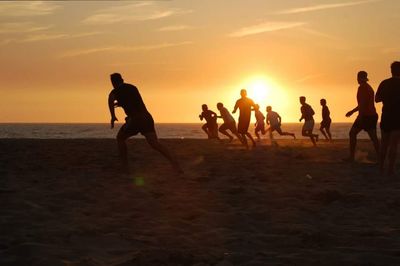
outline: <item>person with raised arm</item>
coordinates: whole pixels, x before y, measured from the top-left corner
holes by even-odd
[[[357,79],[359,86],[357,92],[357,106],[353,109],[346,113],[346,117],[350,117],[356,112],[358,112],[358,115],[352,126],[352,127],[349,133],[350,143],[350,153],[349,157],[343,160],[350,162],[354,162],[355,158],[355,153],[357,141],[357,136],[363,129],[367,132],[372,142],[376,152],[378,159],[379,155],[379,143],[376,130],[378,118],[378,115],[375,108],[374,99],[374,91],[372,87],[368,84],[368,76],[367,72],[363,71],[359,71],[357,75]]]
[[[248,131],[250,123],[251,117],[251,112],[255,105],[253,100],[247,97],[247,93],[246,89],[242,89],[240,92],[241,98],[237,100],[232,113],[236,113],[237,109],[239,109],[240,110],[238,126],[238,132],[240,135],[243,143],[246,147],[248,150],[248,144],[246,136],[250,139],[255,148],[256,144],[253,138],[249,132]]]
[[[168,159],[172,166],[177,172],[181,173],[183,172],[174,156],[170,153],[168,149],[162,145],[159,141],[155,130],[153,117],[148,111],[138,90],[135,86],[124,82],[124,81],[120,73],[114,73],[110,76],[113,89],[109,94],[108,100],[108,104],[111,117],[111,129],[114,128],[114,123],[118,120],[115,114],[115,108],[121,106],[127,116],[125,119],[125,123],[120,129],[117,135],[117,140],[120,157],[125,171],[129,172],[127,150],[126,140],[130,137],[141,133],[151,147],[161,153],[164,157]]]
[[[316,145],[316,141],[318,141],[318,136],[317,134],[313,134],[314,124],[315,124],[314,119],[313,117],[315,113],[311,106],[310,105],[306,103],[306,96],[302,96],[298,99],[300,99],[301,107],[301,112],[302,115],[300,119],[299,118],[300,123],[303,119],[305,120],[304,124],[302,128],[302,135],[305,136],[309,137],[312,142],[315,147]]]

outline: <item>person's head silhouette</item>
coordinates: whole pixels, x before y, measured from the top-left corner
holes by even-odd
[[[114,73],[110,75],[111,81],[114,88],[116,88],[120,86],[124,81],[120,73]]]
[[[247,90],[246,89],[242,89],[240,92],[241,97],[244,98],[247,96]]]
[[[271,106],[267,106],[266,109],[267,113],[268,112],[272,111],[272,107]]]
[[[218,103],[217,104],[217,109],[220,110],[225,106],[222,105],[224,104],[220,102]]]
[[[255,110],[259,110],[260,106],[257,104],[255,104],[254,107]]]
[[[391,66],[391,72],[393,77],[400,77],[400,62],[398,61],[396,61],[392,63]]]
[[[305,104],[306,101],[306,97],[305,96],[301,96],[299,99],[301,104],[303,104],[301,105]]]
[[[208,109],[208,106],[205,104],[202,105],[202,110],[205,111],[209,110]]]
[[[321,106],[326,106],[326,99],[321,99],[320,102]]]
[[[369,80],[368,77],[368,73],[365,71],[359,71],[357,75],[357,80],[359,84],[361,84],[365,83]]]

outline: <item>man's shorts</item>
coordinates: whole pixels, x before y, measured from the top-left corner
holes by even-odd
[[[277,131],[279,131],[281,129],[281,125],[279,124],[272,125],[271,123],[270,127],[270,131],[272,132],[276,130]]]
[[[378,115],[376,114],[377,115],[363,116],[359,115],[356,119],[353,125],[353,127],[367,131],[372,130],[376,130],[377,123],[378,119]]]
[[[314,120],[309,120],[305,121],[305,122],[302,128],[302,131],[308,131],[312,132],[314,128],[314,122],[315,124]]]
[[[243,134],[244,134],[248,133],[248,129],[250,124],[250,118],[244,117],[246,118],[243,118],[239,117],[238,129],[238,133]]]
[[[217,125],[216,121],[211,121],[213,122],[206,123],[206,127],[208,128],[209,136],[211,138],[218,138],[218,123]]]
[[[258,123],[256,127],[255,126],[255,130],[256,132],[260,131],[264,133],[265,131],[265,124],[263,123]]]
[[[234,122],[223,123],[219,128],[219,130],[224,131],[229,129],[232,133],[236,133],[237,131],[236,127],[236,123],[233,121]]]
[[[330,129],[331,121],[331,119],[327,120],[322,120],[320,127],[320,129],[325,129],[323,128]]]
[[[141,135],[145,135],[148,133],[155,133],[154,121],[150,113],[145,113],[147,114],[142,114],[129,117],[129,116],[125,118],[126,123],[121,127],[120,131],[122,131],[126,134],[130,136],[133,136],[138,134],[139,133],[143,134]]]

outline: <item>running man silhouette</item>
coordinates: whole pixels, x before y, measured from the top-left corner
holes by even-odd
[[[329,107],[328,109],[326,99],[322,99],[321,98],[320,103],[322,107],[322,120],[320,126],[320,130],[326,139],[327,140],[332,141],[332,138],[330,130],[331,123],[330,112]]]
[[[316,146],[316,141],[318,141],[318,135],[313,133],[314,126],[315,122],[314,121],[313,116],[315,113],[311,106],[306,103],[306,97],[302,96],[300,98],[301,107],[301,111],[302,117],[298,120],[301,122],[304,118],[305,122],[302,128],[302,135],[310,138],[314,146]]]
[[[175,170],[181,173],[183,173],[178,163],[168,150],[159,141],[154,126],[154,121],[151,115],[148,111],[137,88],[130,84],[125,83],[122,77],[119,73],[113,73],[110,77],[114,89],[110,92],[108,99],[108,104],[111,117],[111,129],[114,128],[114,123],[118,120],[115,114],[115,107],[122,107],[127,116],[125,119],[125,123],[120,129],[117,135],[117,140],[120,156],[125,170],[128,171],[128,162],[126,140],[130,137],[141,133],[146,139],[149,145],[154,149],[160,152],[164,157],[168,159]]]
[[[282,132],[281,127],[281,116],[276,112],[272,111],[272,107],[271,106],[267,106],[266,110],[267,112],[267,116],[266,121],[269,126],[269,127],[267,130],[269,131],[270,139],[273,140],[273,136],[272,134],[275,130],[282,136],[292,136],[295,140],[296,138],[294,133],[286,132]]]
[[[255,104],[254,108],[256,121],[255,126],[255,135],[256,135],[258,140],[260,141],[261,139],[259,133],[260,131],[263,135],[266,133],[265,128],[265,123],[264,121],[265,117],[261,111],[259,110],[260,108],[258,104]]]
[[[219,139],[218,134],[217,115],[216,113],[208,109],[208,105],[204,104],[202,106],[202,112],[199,116],[201,122],[204,118],[206,120],[206,124],[202,125],[202,129],[207,135],[209,140],[210,139]]]
[[[392,77],[381,82],[378,88],[375,98],[376,102],[382,102],[383,104],[381,122],[380,124],[382,137],[381,139],[382,143],[380,157],[380,169],[382,174],[385,174],[385,161],[387,153],[389,162],[387,174],[391,176],[395,174],[395,163],[398,143],[400,142],[400,62],[396,61],[391,64],[391,69]]]
[[[378,159],[379,157],[379,142],[377,136],[376,129],[378,117],[375,107],[374,102],[374,91],[368,83],[368,74],[364,71],[360,71],[357,75],[357,80],[359,84],[357,95],[357,101],[358,105],[352,110],[346,113],[346,117],[350,117],[353,113],[358,112],[358,115],[349,133],[350,143],[350,155],[345,161],[353,162],[355,159],[355,152],[357,141],[357,134],[363,130],[367,132],[370,138],[373,143]]]
[[[218,103],[217,106],[218,111],[219,109],[220,115],[218,118],[222,118],[224,122],[219,128],[219,132],[221,132],[221,133],[229,138],[229,142],[232,142],[234,138],[233,137],[233,136],[228,133],[227,130],[230,130],[233,135],[235,135],[241,142],[241,139],[237,132],[236,123],[233,117],[227,109],[223,105],[223,103]]]
[[[248,98],[247,97],[247,92],[244,88],[240,91],[241,99],[237,100],[232,113],[236,113],[236,112],[239,107],[240,112],[239,117],[238,128],[238,132],[241,136],[242,141],[243,143],[246,147],[248,150],[248,143],[246,137],[247,135],[255,148],[256,144],[253,138],[249,132],[248,131],[249,126],[250,124],[252,107],[254,108],[255,105],[252,99]]]

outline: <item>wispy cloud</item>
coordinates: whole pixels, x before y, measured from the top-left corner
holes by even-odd
[[[191,10],[176,8],[162,8],[152,2],[141,2],[137,3],[119,6],[115,6],[111,8],[100,10],[84,19],[83,23],[87,24],[98,25],[112,24],[116,23],[134,21],[138,21],[155,20],[177,15],[185,14],[193,12]]]
[[[323,10],[339,8],[354,6],[361,5],[374,2],[378,2],[382,0],[363,0],[361,1],[357,1],[340,3],[328,4],[320,4],[304,7],[287,9],[282,11],[278,12],[278,14],[293,14],[309,12]]]
[[[303,32],[314,36],[321,37],[327,39],[334,40],[338,40],[338,38],[332,35],[319,31],[318,31],[314,29],[303,27],[302,27],[298,29]]]
[[[193,43],[190,41],[184,41],[186,42],[169,43],[165,43],[149,45],[137,46],[111,46],[99,47],[87,49],[82,49],[70,51],[65,53],[60,56],[60,58],[74,57],[79,56],[92,54],[102,52],[107,52],[111,51],[118,52],[123,52],[130,51],[128,52],[139,51],[144,51],[160,49],[178,46],[187,45]]]
[[[0,1],[0,17],[14,17],[35,16],[48,15],[53,13],[62,6],[49,1]]]
[[[62,40],[69,39],[78,38],[96,35],[101,34],[101,32],[87,32],[85,33],[72,34],[60,33],[50,33],[52,34],[47,33],[41,34],[31,35],[17,42],[34,42],[38,41],[57,40]]]
[[[40,26],[35,24],[31,22],[12,22],[8,23],[4,23],[0,24],[0,34],[5,34],[5,33],[9,34],[14,33],[25,33],[41,31],[46,30],[52,27],[53,26]]]
[[[187,25],[170,25],[172,26],[167,26],[157,29],[160,31],[179,31],[189,29],[193,28],[192,27]]]
[[[306,24],[307,23],[301,22],[265,22],[263,23],[247,27],[240,28],[240,29],[236,31],[229,34],[228,36],[233,37],[242,37],[250,35],[258,34],[267,32],[271,32],[280,30],[293,28],[302,26]]]
[[[307,81],[316,79],[321,77],[325,75],[323,74],[311,74],[304,76],[301,78],[294,81],[296,83],[302,83],[307,82]]]

